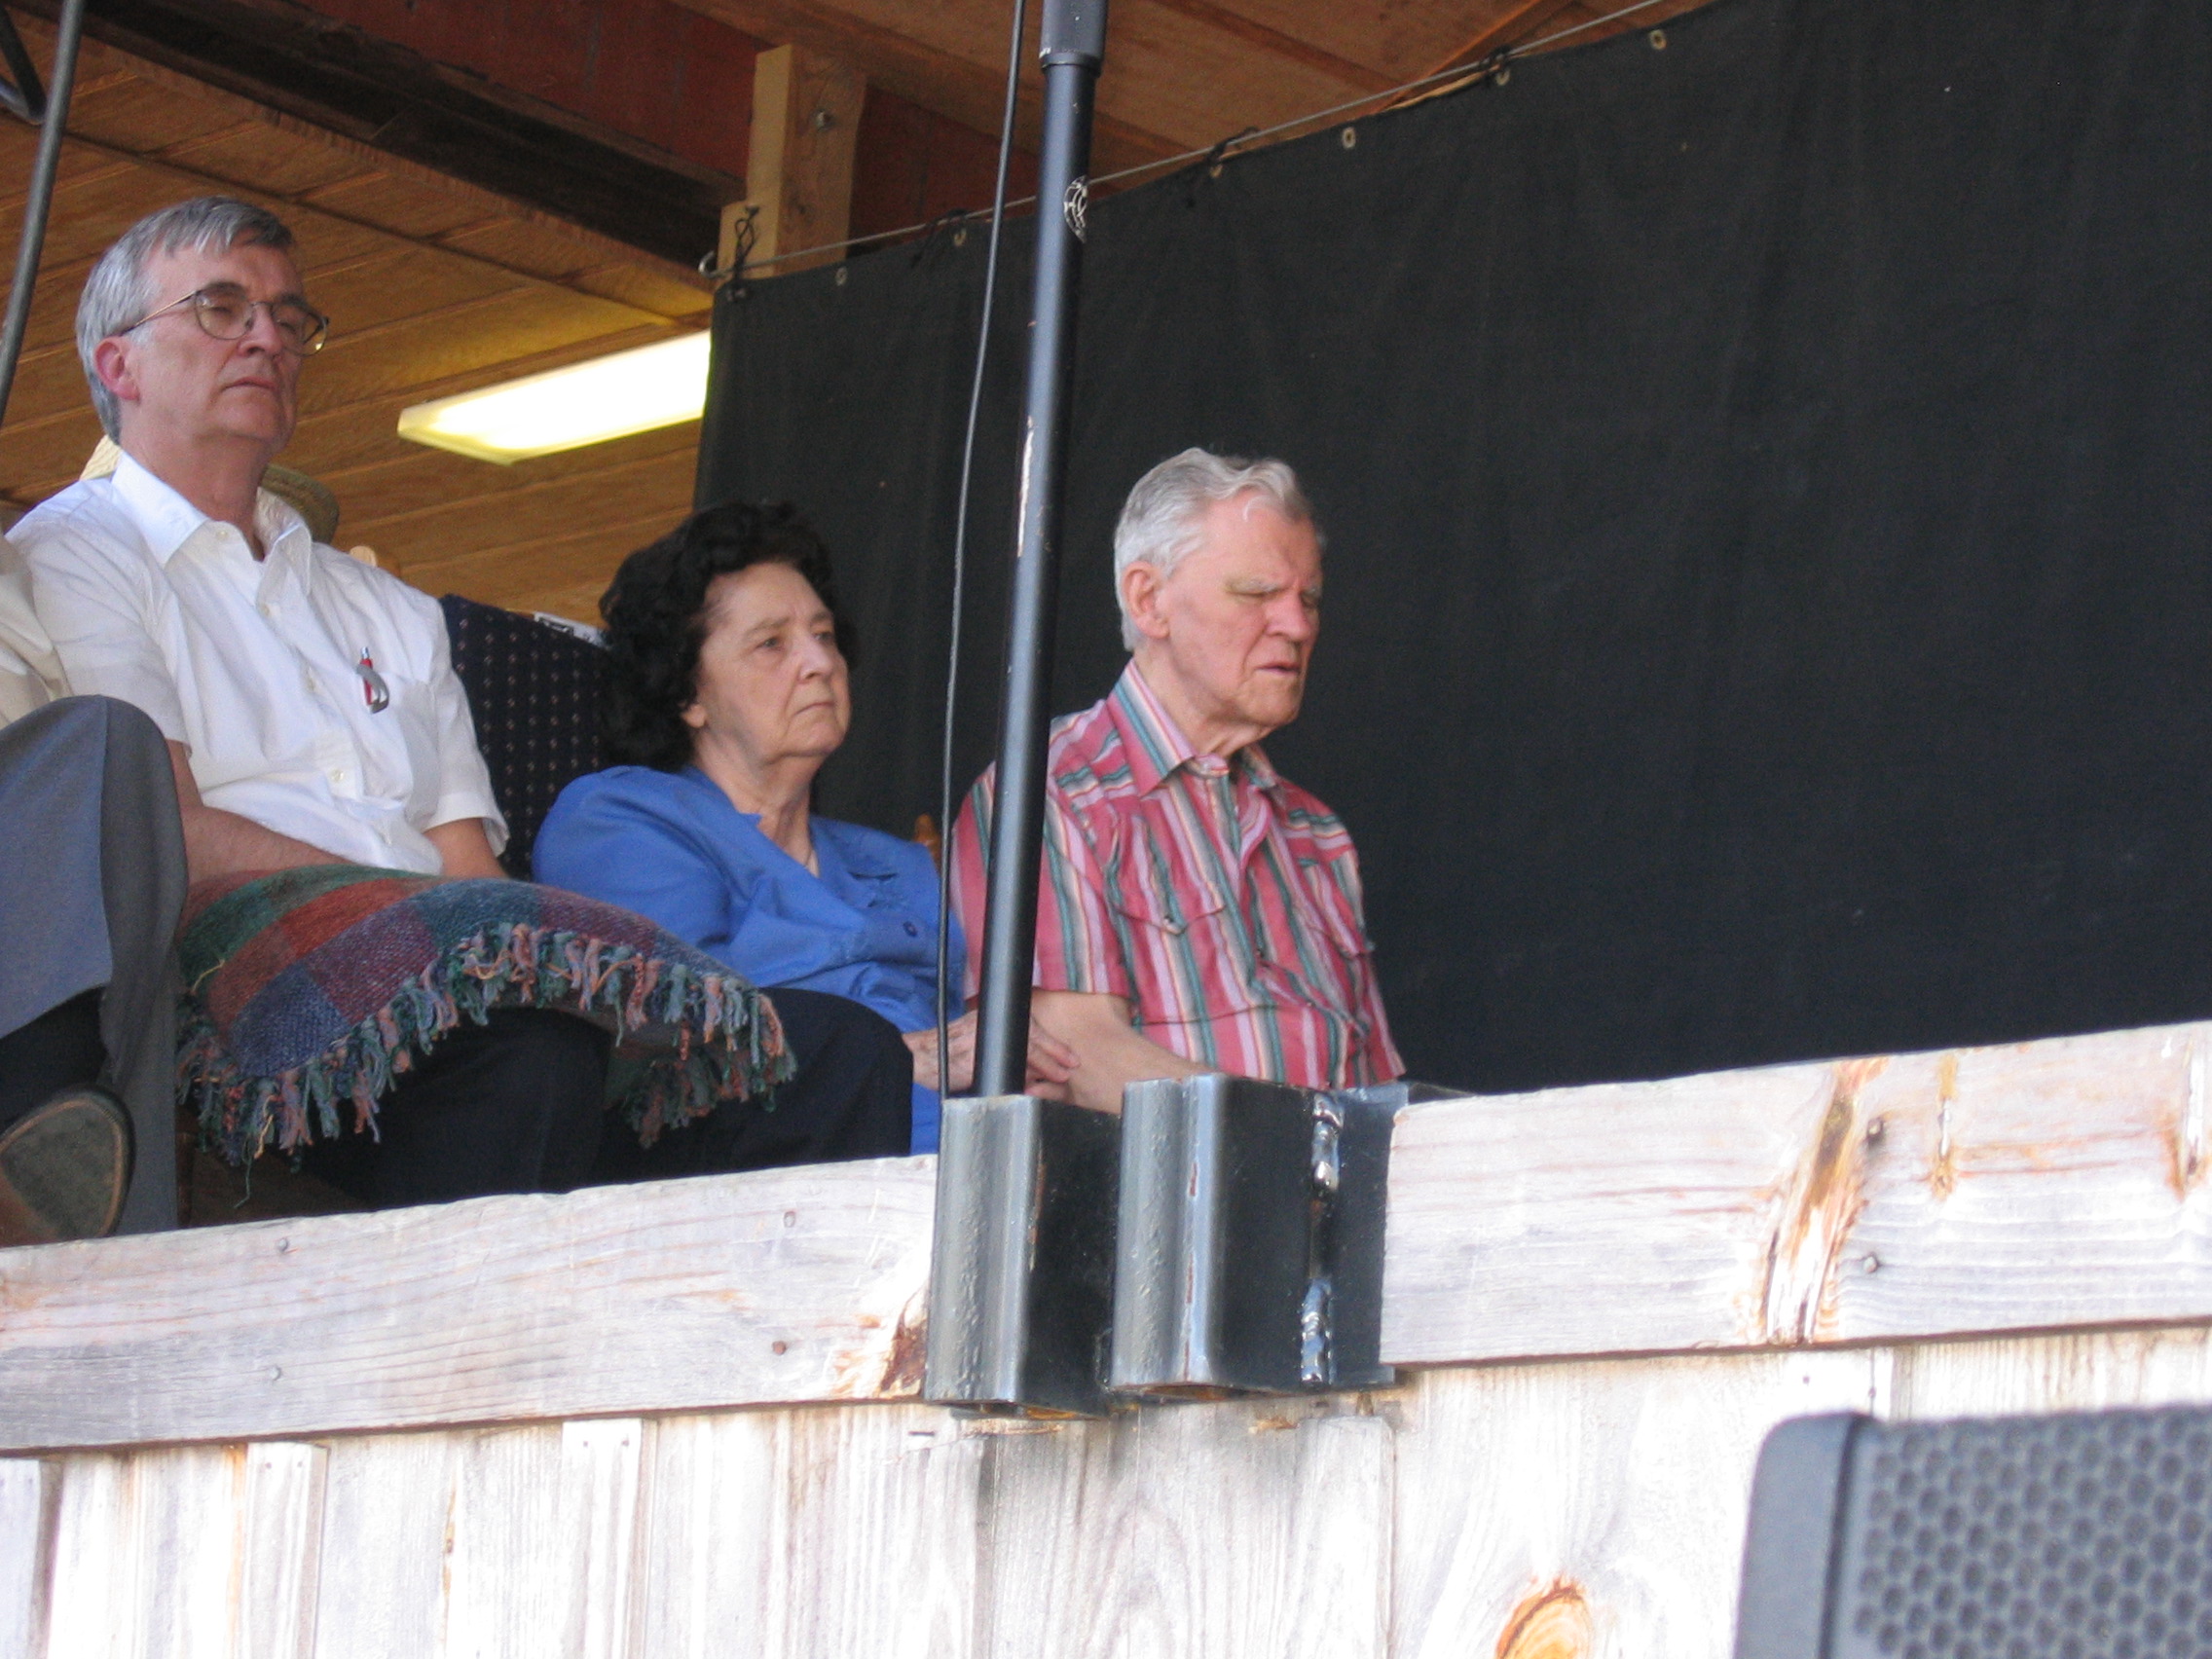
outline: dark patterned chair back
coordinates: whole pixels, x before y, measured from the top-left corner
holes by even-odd
[[[495,792],[509,826],[509,840],[500,860],[511,875],[528,879],[535,837],[557,795],[571,779],[606,765],[601,720],[607,672],[607,653],[595,644],[527,616],[448,594],[441,601],[457,672],[467,693],[479,747],[487,762]]]

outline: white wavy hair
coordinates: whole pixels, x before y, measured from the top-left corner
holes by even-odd
[[[295,246],[292,233],[276,215],[257,205],[232,198],[212,196],[189,200],[155,212],[135,223],[103,254],[88,277],[76,314],[76,342],[95,411],[109,438],[120,438],[118,399],[99,381],[93,357],[99,343],[129,328],[168,296],[156,296],[150,288],[146,268],[156,256],[187,249],[228,248],[242,241],[288,252]]]
[[[1116,597],[1121,608],[1124,646],[1133,652],[1140,639],[1122,593],[1121,575],[1131,564],[1149,564],[1164,580],[1200,544],[1202,518],[1212,505],[1250,493],[1285,518],[1312,529],[1318,546],[1323,536],[1293,470],[1280,460],[1223,457],[1194,446],[1157,464],[1135,484],[1125,501],[1114,534]]]

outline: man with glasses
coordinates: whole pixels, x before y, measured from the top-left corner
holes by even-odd
[[[101,423],[124,454],[112,476],[78,483],[28,514],[11,533],[31,572],[33,600],[73,691],[127,701],[149,716],[167,743],[190,879],[340,863],[459,877],[502,875],[495,855],[505,833],[434,600],[312,538],[297,511],[260,487],[265,470],[294,431],[298,377],[329,327],[305,297],[289,230],[267,210],[234,199],[204,198],[164,209],[133,226],[96,264],[76,318],[79,351]],[[535,1009],[497,1009],[489,1025],[462,1024],[380,1098],[376,1146],[349,1137],[345,1168],[328,1171],[376,1203],[431,1201],[485,1192],[560,1189],[583,1180],[598,1145],[608,1039],[581,1018]]]

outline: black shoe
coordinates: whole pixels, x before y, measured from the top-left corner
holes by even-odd
[[[45,1243],[105,1235],[115,1228],[121,1216],[132,1164],[132,1130],[125,1109],[106,1092],[91,1087],[67,1089],[50,1098],[0,1133],[0,1246]]]

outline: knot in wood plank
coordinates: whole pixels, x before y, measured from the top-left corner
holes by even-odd
[[[1767,1249],[1761,1311],[1761,1339],[1776,1346],[1797,1346],[1816,1340],[1844,1243],[1863,1204],[1865,1139],[1859,1122],[1860,1091],[1889,1063],[1881,1057],[1843,1060],[1834,1067],[1832,1088],[1812,1148],[1783,1189]]]
[[[1506,1620],[1495,1649],[1496,1659],[1585,1659],[1594,1646],[1593,1619],[1581,1588],[1562,1578],[1523,1599]]]

